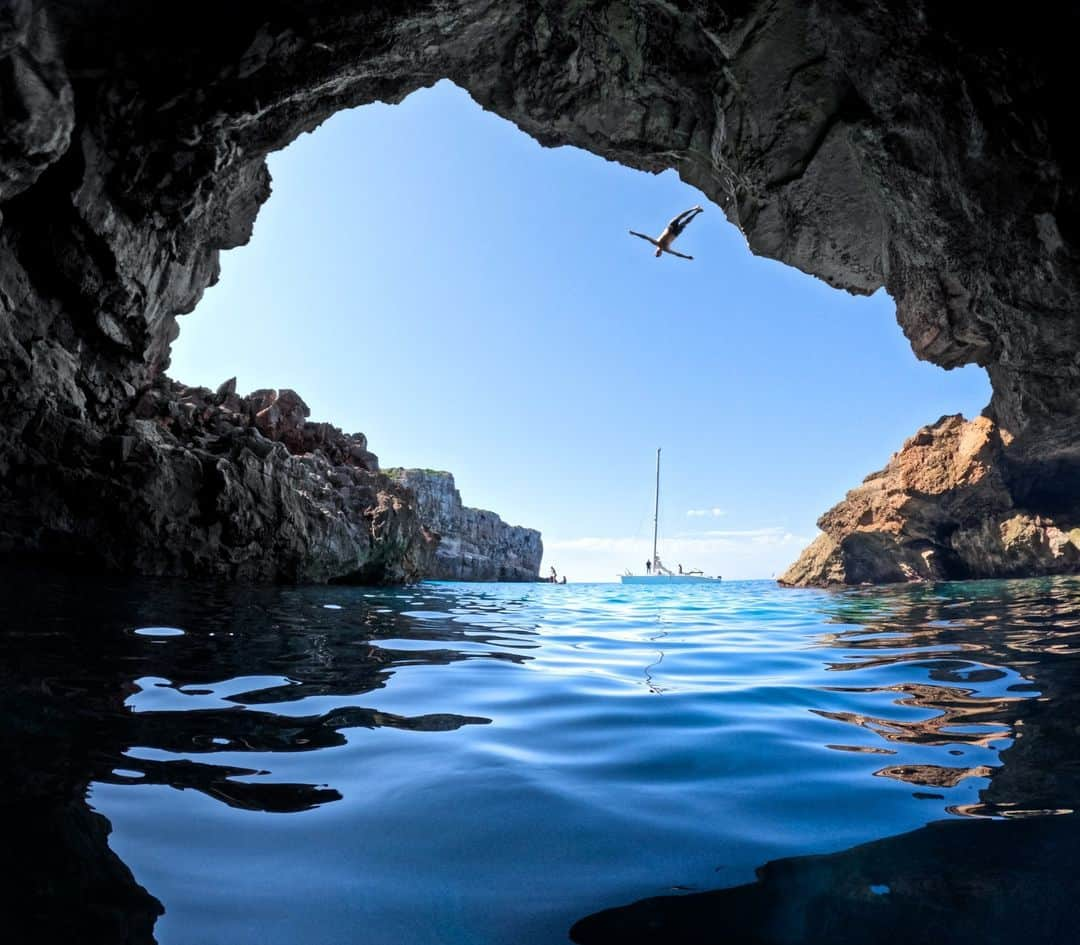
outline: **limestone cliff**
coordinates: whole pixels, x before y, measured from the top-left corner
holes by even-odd
[[[148,503],[165,446],[138,434],[136,404],[162,381],[177,323],[218,275],[218,251],[245,243],[270,185],[264,157],[342,108],[400,98],[445,76],[546,145],[574,144],[624,164],[652,171],[673,168],[708,195],[744,233],[751,248],[856,293],[887,287],[915,355],[946,367],[975,362],[988,368],[994,392],[987,416],[1022,448],[1016,461],[1039,486],[1024,493],[1025,514],[1054,518],[1080,471],[1074,420],[1080,412],[1080,151],[1074,131],[1074,43],[1080,10],[1064,3],[1016,7],[908,0],[854,4],[833,0],[599,0],[562,4],[543,0],[394,0],[386,3],[172,0],[8,0],[0,16],[0,213],[0,513],[6,548],[53,553],[74,543],[95,546],[103,505],[136,500],[139,482],[101,497],[88,488],[130,435],[147,451]],[[152,500],[157,515],[179,515],[176,543],[198,547],[197,561],[209,561],[227,524],[213,503],[200,518]],[[315,514],[296,548],[337,546]]]
[[[1080,493],[1066,491],[1055,500],[1041,491],[1048,483],[1040,483],[1027,468],[1024,443],[1016,441],[985,416],[969,422],[957,415],[944,417],[909,439],[884,469],[870,476],[818,521],[823,532],[779,580],[789,585],[871,583],[1051,574],[1075,571],[1080,564]],[[1051,458],[1043,454],[1035,468],[1045,469]],[[1052,476],[1050,485],[1066,486],[1066,479]]]
[[[543,553],[541,534],[537,530],[506,524],[495,512],[464,507],[452,473],[421,469],[388,469],[385,473],[416,495],[418,516],[424,527],[439,538],[433,560],[426,570],[426,576],[439,580],[464,581],[537,581]]]

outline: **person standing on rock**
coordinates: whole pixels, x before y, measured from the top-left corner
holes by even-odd
[[[675,239],[679,236],[696,215],[704,211],[699,205],[695,207],[681,213],[670,221],[658,239],[654,239],[644,234],[629,230],[630,234],[645,240],[656,247],[655,257],[659,258],[665,252],[692,261],[692,256],[682,254],[670,248]]]

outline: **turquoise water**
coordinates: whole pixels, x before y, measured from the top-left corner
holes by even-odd
[[[679,587],[426,584],[409,588],[226,588],[174,583],[35,578],[7,597],[1,648],[8,772],[0,781],[8,821],[19,819],[28,838],[54,836],[53,854],[26,838],[29,859],[97,864],[82,872],[119,877],[88,893],[85,878],[43,892],[29,868],[26,895],[49,923],[49,897],[117,901],[101,927],[127,919],[165,945],[305,943],[514,943],[585,941],[634,941],[633,933],[600,929],[587,917],[658,896],[700,905],[707,890],[757,889],[754,872],[769,862],[821,853],[849,857],[860,844],[901,836],[913,851],[933,821],[953,821],[1017,844],[1010,821],[1071,826],[1080,773],[1076,747],[1080,581],[1071,578],[838,591],[784,590],[767,581]],[[654,916],[646,941],[840,941],[843,936],[803,924],[796,932],[732,931],[715,939],[718,917],[695,917],[681,939]],[[871,868],[850,898],[830,909],[924,894],[904,880],[905,858],[890,847],[890,869]],[[84,842],[96,813],[112,825],[107,848]],[[954,868],[979,871],[977,857]]]

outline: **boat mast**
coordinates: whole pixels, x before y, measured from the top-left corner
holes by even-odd
[[[657,450],[656,473],[656,482],[654,512],[654,536],[652,562],[655,571],[657,563],[657,550],[658,516],[659,488],[660,478],[660,455],[661,451],[659,447]]]

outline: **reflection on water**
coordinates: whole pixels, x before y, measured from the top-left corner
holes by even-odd
[[[338,702],[382,688],[400,666],[445,664],[475,658],[521,661],[524,654],[482,649],[497,640],[496,635],[466,631],[444,621],[424,625],[423,599],[409,615],[367,607],[358,621],[328,620],[312,604],[312,592],[250,588],[191,587],[164,583],[122,588],[83,588],[90,596],[70,597],[70,579],[37,580],[9,599],[0,649],[5,720],[22,720],[29,750],[39,749],[41,763],[59,762],[55,742],[59,738],[93,754],[83,782],[160,784],[199,790],[230,805],[263,811],[300,811],[341,797],[337,791],[308,784],[245,782],[236,779],[267,772],[219,762],[176,758],[310,751],[346,744],[345,729],[387,726],[410,731],[449,731],[466,724],[486,724],[490,719],[442,712],[408,716]],[[320,698],[333,700],[333,711],[287,715],[271,710]],[[165,612],[193,630],[140,626],[141,621]],[[424,647],[397,648],[392,642],[407,639]],[[453,649],[454,642],[468,643],[469,651]]]
[[[1042,941],[1055,942],[1055,909],[1076,891],[1064,873],[1076,851],[1080,756],[1074,749],[1080,718],[1080,580],[986,582],[843,592],[785,591],[763,582],[667,589],[589,586],[431,585],[382,592],[355,588],[226,588],[175,582],[96,580],[9,573],[0,634],[0,801],[7,829],[5,906],[35,928],[34,941],[129,942],[541,943],[619,941],[835,942],[921,940],[932,923],[966,922],[972,943],[1021,920],[998,900],[1026,896]]]
[[[830,672],[858,671],[860,677],[883,677],[878,684],[830,687],[833,691],[889,695],[890,705],[923,709],[922,718],[906,719],[839,711],[817,710],[824,717],[866,728],[885,741],[941,746],[952,757],[968,756],[973,747],[999,749],[1001,758],[981,764],[890,765],[875,773],[930,787],[954,786],[966,777],[993,778],[981,792],[979,802],[946,808],[952,814],[1012,816],[1072,812],[1080,793],[1080,754],[1075,752],[1069,735],[1080,722],[1080,665],[1075,658],[1080,640],[1080,582],[1070,578],[1003,582],[970,582],[843,595],[825,611],[833,622],[848,624],[861,619],[865,624],[822,635],[819,646],[843,652],[844,659],[827,661]],[[924,670],[928,682],[912,682],[907,677]]]

